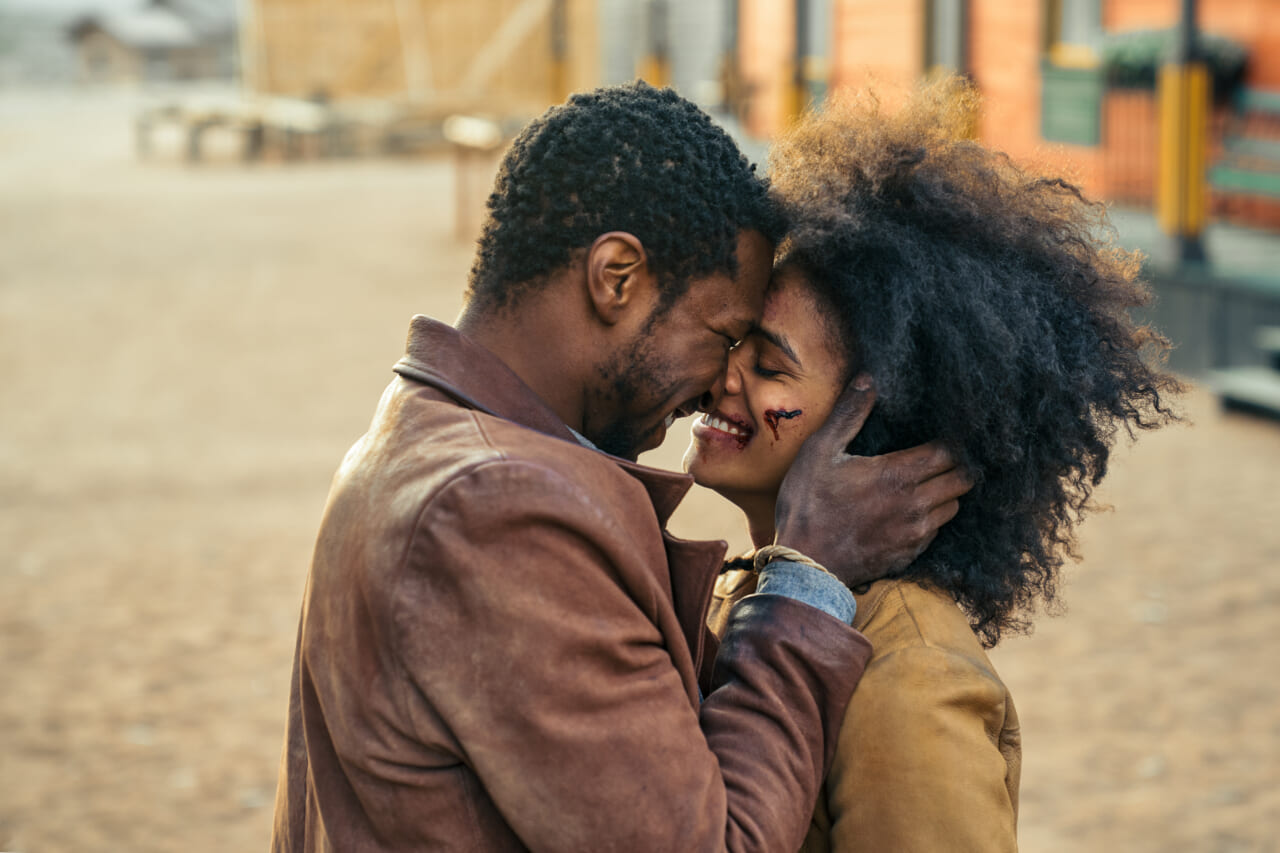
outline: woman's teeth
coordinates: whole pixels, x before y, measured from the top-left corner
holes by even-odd
[[[704,423],[712,428],[734,435],[740,436],[745,434],[743,430],[727,421],[723,419],[705,415],[703,419]]]

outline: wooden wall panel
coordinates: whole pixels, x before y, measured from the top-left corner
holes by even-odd
[[[304,97],[323,92],[332,99],[396,97],[440,104],[473,101],[495,104],[544,105],[552,100],[553,82],[547,0],[253,0],[246,32],[247,49],[253,55],[252,87],[264,93]],[[596,86],[599,65],[594,0],[568,0],[569,51],[566,75],[570,90]],[[474,62],[513,16],[524,14],[532,21],[481,87],[465,92],[458,90]]]

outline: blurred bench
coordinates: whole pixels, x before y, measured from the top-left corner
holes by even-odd
[[[1280,92],[1245,88],[1234,98],[1234,109],[1224,132],[1222,158],[1208,173],[1209,184],[1220,194],[1243,195],[1280,199]]]
[[[1210,382],[1219,397],[1224,408],[1252,413],[1280,419],[1280,327],[1264,326],[1257,329],[1255,341],[1258,348],[1268,355],[1269,366],[1238,366],[1215,371],[1210,378]]]
[[[461,242],[471,242],[477,239],[484,220],[487,198],[492,187],[499,160],[503,150],[520,126],[509,119],[505,121],[483,116],[452,114],[445,119],[441,127],[443,137],[451,146],[455,155],[455,236]]]
[[[135,118],[135,143],[137,154],[141,159],[148,159],[154,152],[154,134],[158,128],[168,125],[179,129],[185,140],[185,156],[188,162],[199,162],[202,157],[202,144],[205,133],[212,128],[225,128],[240,136],[242,157],[246,160],[257,159],[261,154],[264,141],[264,125],[256,110],[246,102],[236,97],[194,97],[142,109]]]
[[[228,130],[239,137],[241,158],[246,161],[259,160],[269,148],[285,160],[309,156],[328,157],[351,156],[373,146],[368,138],[377,136],[395,117],[398,108],[393,104],[381,101],[355,101],[331,104],[324,100],[266,96],[252,97],[192,97],[142,110],[135,119],[136,148],[139,157],[145,159],[153,153],[153,134],[157,128],[166,125],[177,127],[185,137],[185,155],[188,162],[199,162],[203,156],[203,138],[214,127]]]

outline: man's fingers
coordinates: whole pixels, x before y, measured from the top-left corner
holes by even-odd
[[[876,392],[870,375],[863,373],[854,377],[843,389],[825,423],[814,435],[825,445],[837,445],[841,453],[860,431],[875,404]]]
[[[886,467],[897,469],[904,472],[904,479],[911,482],[922,483],[955,469],[956,463],[949,450],[939,442],[935,441],[902,450],[884,454],[880,457]]]
[[[952,469],[936,476],[918,485],[917,492],[925,506],[932,508],[941,504],[958,498],[969,492],[975,483],[965,472],[958,468]]]
[[[932,534],[929,536],[930,540],[935,536],[938,530],[956,516],[959,510],[959,500],[953,499],[944,502],[935,507],[929,513],[925,520],[925,524],[932,530]]]
[[[909,560],[896,568],[903,569],[927,550],[937,536],[938,531],[938,527],[936,526],[926,531],[916,542]]]

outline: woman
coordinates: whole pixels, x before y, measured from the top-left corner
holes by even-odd
[[[821,424],[850,375],[871,373],[878,393],[877,405],[850,452],[873,455],[939,439],[951,449],[976,482],[957,515],[913,564],[895,577],[857,589],[857,626],[871,640],[875,652],[845,717],[833,765],[803,849],[850,851],[1015,850],[1021,740],[1013,702],[984,651],[1010,632],[1025,630],[1036,604],[1052,604],[1063,558],[1072,554],[1073,530],[1104,474],[1116,432],[1153,428],[1174,419],[1167,405],[1178,384],[1157,366],[1165,341],[1128,317],[1150,294],[1137,279],[1140,258],[1110,246],[1104,211],[1064,181],[1033,175],[965,137],[976,104],[972,92],[953,79],[926,88],[892,116],[868,98],[807,118],[772,154],[774,188],[790,209],[795,228],[781,247],[760,330],[738,346],[695,431],[685,464],[698,482],[721,493],[743,509],[756,548],[771,542],[777,490],[802,441]],[[730,604],[755,588],[748,560],[731,563],[719,580],[710,623],[719,629]]]

